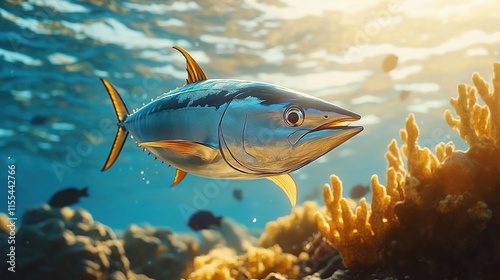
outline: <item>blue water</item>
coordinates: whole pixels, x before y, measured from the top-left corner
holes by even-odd
[[[184,58],[170,46],[178,45],[188,50],[211,78],[235,78],[274,83],[320,97],[362,115],[365,131],[317,161],[292,174],[298,185],[298,201],[315,200],[323,204],[322,187],[334,172],[343,180],[345,195],[354,184],[368,183],[372,174],[377,174],[384,181],[386,164],[383,156],[391,139],[397,138],[408,113],[414,113],[421,130],[421,144],[431,147],[441,141],[455,140],[459,149],[467,148],[443,120],[444,110],[449,108],[449,98],[455,96],[457,83],[469,82],[474,71],[489,79],[493,62],[499,59],[500,33],[498,29],[499,8],[496,0],[458,3],[454,1],[362,1],[355,5],[342,1],[311,1],[306,5],[299,1],[195,1],[30,1],[9,1],[0,3],[0,95],[2,108],[0,128],[0,159],[6,175],[8,164],[16,164],[16,209],[18,218],[28,208],[46,203],[56,191],[71,186],[89,186],[90,195],[75,206],[89,210],[96,220],[120,230],[133,223],[165,226],[187,232],[186,219],[197,209],[205,209],[229,217],[251,228],[262,229],[268,221],[290,213],[291,207],[285,195],[269,180],[233,181],[205,179],[190,175],[177,187],[169,188],[175,171],[145,153],[129,139],[115,165],[109,171],[101,172],[115,134],[115,113],[99,78],[104,76],[115,85],[130,108],[137,108],[164,92],[182,85],[186,76]],[[386,54],[395,54],[400,58],[397,67],[389,73],[381,72],[381,63]],[[236,187],[243,190],[243,201],[234,200],[232,192]],[[31,124],[34,118],[43,120],[43,124]],[[402,90],[410,93],[407,98],[401,97]],[[6,211],[6,203],[0,209]]]

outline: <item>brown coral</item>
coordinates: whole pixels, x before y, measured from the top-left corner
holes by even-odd
[[[458,86],[459,97],[450,101],[458,116],[456,120],[448,110],[445,115],[447,121],[471,147],[466,151],[455,151],[453,143],[439,143],[433,152],[418,145],[418,128],[412,114],[406,120],[406,130],[401,130],[402,153],[407,159],[407,170],[394,140],[390,143],[386,158],[388,162],[387,187],[380,185],[376,176],[372,176],[373,199],[371,212],[363,200],[355,214],[347,208],[345,199],[341,198],[341,181],[336,177],[331,177],[333,192],[325,185],[324,197],[330,216],[317,215],[318,226],[320,231],[340,253],[346,266],[352,270],[370,269],[384,267],[399,275],[411,275],[417,278],[445,278],[464,277],[491,278],[500,273],[498,266],[500,256],[494,252],[500,250],[500,218],[500,103],[500,63],[495,63],[494,68],[493,92],[489,92],[489,85],[477,74],[473,74],[474,87],[463,85]],[[484,105],[478,105],[476,94],[484,101]]]
[[[153,228],[148,226],[140,227],[136,225],[131,225],[124,235],[124,247],[126,254],[130,261],[130,267],[134,272],[144,274],[155,279],[178,279],[191,271],[193,259],[199,252],[199,246],[196,240],[193,236],[177,234],[170,230],[165,228]]]
[[[74,210],[70,208],[51,208],[47,205],[27,210],[23,216],[23,221],[19,229],[16,233],[16,276],[20,279],[149,279],[148,277],[135,275],[131,270],[122,243],[108,227],[93,220],[92,216],[84,210]],[[13,275],[2,275],[3,270],[0,274],[1,279],[8,279]]]

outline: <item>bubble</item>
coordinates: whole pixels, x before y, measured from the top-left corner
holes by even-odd
[[[252,222],[254,223],[258,220],[256,218],[253,218]]]

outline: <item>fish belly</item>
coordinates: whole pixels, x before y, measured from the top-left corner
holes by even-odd
[[[147,148],[147,150],[165,163],[191,174],[203,177],[223,179],[252,179],[264,177],[264,175],[252,174],[248,174],[235,169],[229,165],[227,163],[219,153],[212,162],[206,162],[197,157],[184,155],[161,148]]]

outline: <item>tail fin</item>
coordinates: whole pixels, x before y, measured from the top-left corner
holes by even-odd
[[[90,196],[88,194],[88,186],[86,186],[80,190],[80,196],[84,196],[86,197]]]
[[[101,80],[108,93],[110,97],[116,113],[119,122],[118,125],[118,130],[115,137],[112,147],[104,166],[101,171],[105,171],[111,167],[118,157],[128,136],[128,131],[124,127],[120,125],[126,118],[129,114],[128,110],[124,102],[119,94],[113,86],[105,79],[101,77]]]
[[[215,217],[215,223],[219,228],[221,225],[221,221],[223,217],[221,216],[217,217]]]

